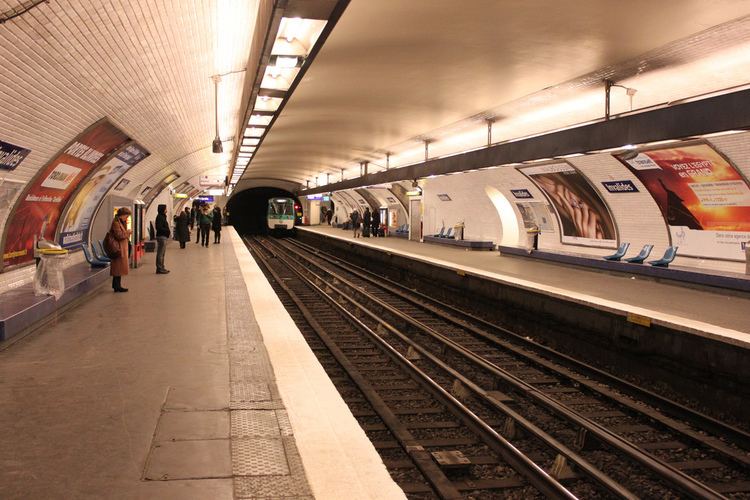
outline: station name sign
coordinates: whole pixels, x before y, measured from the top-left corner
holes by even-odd
[[[0,141],[0,169],[5,170],[14,170],[28,155],[32,151],[6,142]]]
[[[625,193],[640,192],[631,180],[620,180],[618,181],[603,181],[602,183],[606,190],[610,193]]]
[[[511,189],[510,191],[516,199],[533,199],[532,195],[528,189]]]

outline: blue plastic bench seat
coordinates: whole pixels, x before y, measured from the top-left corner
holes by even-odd
[[[668,264],[672,262],[676,256],[677,251],[678,247],[676,246],[669,246],[666,250],[662,258],[657,260],[647,262],[651,265],[658,267],[668,267]]]
[[[623,242],[618,248],[614,254],[602,257],[606,260],[613,261],[619,261],[626,253],[631,243]]]
[[[92,256],[89,250],[88,245],[82,243],[81,248],[83,251],[86,260],[92,268],[99,268],[108,267],[109,263],[97,259]]]
[[[653,244],[646,244],[641,250],[637,256],[625,259],[623,259],[627,262],[632,263],[639,264],[643,263],[650,254],[653,248]]]

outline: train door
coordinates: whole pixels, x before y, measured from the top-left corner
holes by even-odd
[[[409,204],[410,219],[409,228],[409,239],[415,241],[421,241],[422,237],[422,198],[410,199]]]

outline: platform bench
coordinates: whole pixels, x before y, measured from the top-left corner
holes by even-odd
[[[65,291],[58,301],[52,296],[35,296],[32,283],[8,290],[0,295],[0,341],[5,341],[39,323],[55,312],[60,310],[76,299],[95,289],[109,278],[109,268],[91,269],[88,263],[80,263],[71,266],[63,271],[65,286]]]
[[[494,250],[495,246],[492,241],[464,240],[459,240],[448,238],[443,238],[435,236],[424,236],[424,242],[430,243],[434,243],[465,248],[468,250]]]

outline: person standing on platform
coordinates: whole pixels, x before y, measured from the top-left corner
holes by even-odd
[[[176,230],[176,237],[180,244],[180,248],[182,249],[186,248],[186,243],[190,237],[189,228],[189,224],[190,218],[189,211],[186,207],[185,211],[181,212],[177,219]]]
[[[331,226],[332,216],[333,218],[333,213],[331,209],[328,209],[326,213],[326,219],[329,226]]]
[[[221,235],[222,217],[221,209],[217,206],[213,209],[212,220],[212,229],[214,233],[214,244],[219,244],[221,239]]]
[[[156,274],[168,274],[170,271],[165,268],[164,263],[167,242],[171,234],[166,214],[167,208],[166,204],[159,204],[157,208],[158,213],[155,222],[157,244],[156,259]]]
[[[208,247],[209,234],[212,222],[212,216],[210,212],[207,204],[203,204],[200,209],[199,215],[200,241],[202,246]]]
[[[351,215],[351,219],[353,231],[353,237],[357,239],[360,235],[360,215],[358,211],[354,210]]]
[[[204,205],[199,205],[201,206],[194,206],[195,215],[194,218],[194,222],[196,227],[197,225],[196,232],[196,243],[197,245],[200,241],[201,235],[200,220],[202,211],[201,210],[203,206]]]
[[[370,237],[370,232],[372,220],[372,216],[368,206],[364,211],[363,218],[363,237]]]
[[[373,237],[377,237],[380,227],[380,217],[379,210],[374,210],[372,214],[371,231]]]
[[[128,274],[129,264],[128,244],[131,231],[127,227],[127,219],[133,212],[127,207],[122,207],[117,210],[116,215],[110,227],[110,235],[117,241],[120,250],[119,256],[115,258],[111,258],[110,269],[110,274],[112,277],[112,288],[116,293],[129,291],[122,287],[121,280],[123,276]]]

